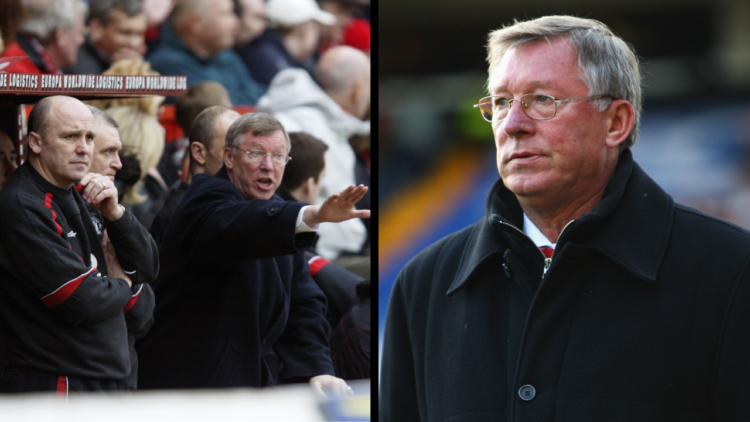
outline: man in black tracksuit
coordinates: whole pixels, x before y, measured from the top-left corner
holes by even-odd
[[[134,217],[117,203],[117,192],[109,177],[88,173],[93,151],[93,115],[81,102],[69,97],[58,96],[43,99],[34,108],[29,119],[29,160],[13,174],[0,194],[0,285],[0,316],[8,336],[7,356],[10,363],[0,378],[0,392],[55,391],[63,395],[70,391],[124,390],[128,387],[125,378],[131,373],[125,313],[136,301],[130,286],[154,278],[158,271],[158,261],[153,254],[153,242],[144,235]],[[101,247],[84,202],[89,203],[101,213],[118,260],[111,260]],[[138,263],[137,267],[129,267],[127,263]]]
[[[106,228],[106,220],[91,204],[85,203],[97,236],[106,254],[113,254],[110,258],[132,271],[126,272],[134,282],[131,289],[133,295],[131,301],[124,311],[128,334],[128,343],[132,370],[127,378],[128,389],[137,390],[137,380],[138,360],[134,342],[145,335],[153,324],[153,312],[155,305],[154,293],[149,283],[155,279],[156,274],[150,274],[148,269],[154,259],[158,254],[155,243],[144,227],[137,220],[132,229],[141,243],[134,249],[140,253],[134,256],[122,248],[121,242],[113,243],[109,238]],[[107,113],[91,105],[87,105],[94,117],[94,151],[90,171],[107,177],[114,182],[115,173],[122,168],[118,153],[122,147],[117,122]],[[106,269],[101,273],[107,275]],[[117,255],[118,250],[122,258]]]

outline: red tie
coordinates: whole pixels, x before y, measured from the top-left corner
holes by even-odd
[[[548,246],[540,246],[539,248],[545,256],[547,258],[551,258],[554,251],[554,249]]]

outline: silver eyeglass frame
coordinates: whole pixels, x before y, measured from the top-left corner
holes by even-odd
[[[486,99],[491,104],[493,103],[493,99],[500,97],[505,98],[504,95],[487,96],[480,99],[478,104],[476,104],[472,107],[478,108],[484,120],[491,123],[504,121],[508,116],[512,107],[512,103],[516,101],[521,103],[524,114],[531,119],[540,121],[549,120],[556,116],[557,108],[558,104],[585,100],[589,100],[603,98],[614,98],[609,95],[601,95],[578,98],[567,99],[559,100],[550,95],[542,94],[525,94],[519,99],[507,99],[509,103],[508,106],[508,114],[503,119],[497,120],[490,120],[486,118],[484,113],[482,112],[481,105]],[[548,118],[537,118],[529,116],[526,110],[529,104],[521,100],[524,98],[531,95],[544,96],[551,98],[555,106],[552,116]]]

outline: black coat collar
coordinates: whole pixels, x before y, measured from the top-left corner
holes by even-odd
[[[674,207],[673,199],[656,184],[634,161],[630,150],[626,149],[621,155],[616,170],[605,191],[601,202],[590,212],[582,216],[566,229],[557,244],[557,248],[562,248],[567,241],[582,244],[600,253],[639,279],[650,282],[655,282],[670,236]],[[515,195],[504,186],[502,179],[498,179],[489,193],[486,205],[486,216],[472,232],[462,255],[456,275],[447,294],[453,294],[462,287],[480,265],[490,257],[501,256],[509,248],[521,257],[528,256],[530,248],[535,247],[530,240],[521,235],[523,224],[523,213]]]

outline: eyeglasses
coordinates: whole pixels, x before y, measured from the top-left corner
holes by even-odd
[[[525,114],[530,118],[536,120],[547,120],[552,119],[556,114],[558,103],[567,103],[577,101],[611,97],[606,95],[592,96],[589,97],[558,100],[551,96],[540,94],[527,94],[518,99],[509,99],[504,96],[490,96],[482,98],[474,107],[479,109],[482,116],[487,122],[500,122],[506,119],[509,113],[513,101],[516,101],[520,103]]]
[[[255,150],[249,151],[244,150],[238,147],[235,147],[239,150],[247,154],[250,161],[254,163],[259,163],[263,161],[267,155],[271,154],[272,161],[276,164],[280,166],[284,166],[290,161],[292,157],[285,154],[279,153],[268,153],[264,151]]]

